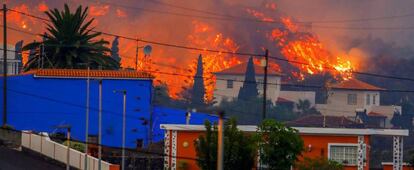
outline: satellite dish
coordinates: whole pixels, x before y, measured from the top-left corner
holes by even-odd
[[[152,47],[150,45],[146,45],[143,50],[144,50],[144,54],[146,55],[150,55],[152,51]]]

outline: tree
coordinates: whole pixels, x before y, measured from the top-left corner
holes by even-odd
[[[19,60],[20,61],[18,67],[19,73],[22,67],[22,52],[23,44],[23,40],[21,40],[19,41],[15,44],[15,52],[16,60]]]
[[[292,128],[284,126],[284,125],[275,121],[275,120],[268,119],[263,121],[261,125],[259,125],[257,132],[258,146],[260,149],[260,163],[263,165],[267,165],[269,169],[274,169],[281,170],[279,169],[288,170],[294,164],[298,157],[304,149],[302,140],[298,134],[298,131]]]
[[[409,153],[409,162],[408,163],[412,166],[414,167],[414,150],[410,150]]]
[[[343,165],[335,161],[329,160],[323,157],[315,158],[311,158],[305,157],[304,160],[296,164],[295,167],[296,168],[299,170],[342,170],[344,169]]]
[[[196,73],[194,77],[194,82],[192,91],[192,95],[191,102],[194,107],[202,106],[206,103],[204,103],[205,89],[203,77],[203,66],[202,57],[203,56],[199,55],[197,64],[197,68]]]
[[[225,123],[224,128],[224,165],[225,169],[252,169],[254,165],[254,162],[256,154],[256,147],[254,138],[240,131],[237,127],[237,123],[235,119],[231,119]],[[195,145],[197,157],[198,158],[197,162],[200,168],[204,170],[211,170],[216,169],[217,163],[217,125],[212,126],[210,122],[207,121],[205,124],[206,129],[206,133],[200,136],[196,142],[195,140]]]
[[[22,50],[30,50],[34,52],[34,57],[30,58],[24,67],[25,71],[40,67],[38,63],[43,63],[41,68],[68,68],[66,69],[86,68],[88,62],[91,69],[119,69],[119,63],[107,55],[112,51],[104,45],[110,44],[103,40],[93,40],[102,34],[98,32],[94,32],[90,25],[93,23],[94,19],[87,20],[88,14],[88,8],[83,8],[80,5],[73,14],[70,10],[69,7],[66,3],[62,12],[57,9],[55,9],[45,12],[51,22],[47,27],[48,32],[43,35],[44,39],[40,42],[34,42],[26,45]],[[42,52],[44,57],[40,58],[40,52]],[[44,62],[38,62],[38,60],[42,60]],[[44,49],[40,50],[42,46]]]
[[[302,115],[315,114],[320,115],[320,113],[315,107],[311,107],[311,104],[309,100],[299,100],[299,101],[296,105],[297,110],[298,108],[299,114],[300,115],[304,116]]]
[[[113,41],[112,43],[111,52],[111,57],[118,62],[122,61],[121,60],[119,53],[119,47],[118,49],[119,42],[119,38],[120,37],[116,36]]]
[[[258,94],[257,83],[256,83],[254,66],[253,62],[253,58],[251,57],[248,62],[246,70],[245,77],[243,84],[243,85],[240,89],[238,96],[238,99],[242,101],[247,101],[252,99],[257,98]]]
[[[400,112],[396,111],[393,116],[391,120],[391,124],[395,127],[397,128],[408,129],[412,129],[413,127],[413,122],[412,124],[413,116],[413,115],[405,113],[401,114]]]

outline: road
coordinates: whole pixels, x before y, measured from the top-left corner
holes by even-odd
[[[39,156],[25,152],[22,152],[11,149],[10,148],[0,147],[0,170],[61,170],[65,169],[65,168],[55,164],[47,161],[43,158]]]

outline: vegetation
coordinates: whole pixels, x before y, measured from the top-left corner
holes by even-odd
[[[109,43],[103,40],[93,40],[102,34],[94,31],[91,27],[91,25],[95,19],[88,19],[88,8],[83,8],[80,5],[73,14],[70,10],[69,7],[66,3],[63,11],[55,9],[45,12],[51,22],[47,24],[47,31],[43,36],[42,42],[33,42],[23,47],[23,50],[29,50],[32,52],[31,57],[24,67],[25,71],[38,68],[66,68],[70,69],[79,68],[86,68],[88,62],[91,69],[119,69],[119,63],[108,55],[112,51],[105,46]],[[40,52],[44,52],[42,56],[40,56]]]
[[[267,165],[269,169],[273,170],[288,169],[294,164],[298,157],[304,149],[302,140],[298,134],[298,131],[292,128],[284,126],[284,125],[273,120],[267,119],[269,120],[264,120],[257,130],[258,139],[259,139],[258,147],[261,149],[260,154],[260,163],[263,165]]]
[[[227,169],[252,169],[254,165],[254,162],[256,154],[256,146],[255,141],[253,137],[245,134],[237,129],[237,124],[235,119],[231,119],[225,123],[224,128],[224,167]],[[200,168],[204,170],[209,170],[216,169],[217,164],[216,159],[217,161],[217,125],[212,126],[210,122],[207,121],[205,124],[206,129],[206,133],[198,138],[199,139],[195,142],[195,146],[198,160],[197,162]]]
[[[226,99],[223,100],[218,107],[218,108],[223,110],[230,116],[237,118],[238,122],[242,124],[256,125],[260,123],[262,119],[261,113],[263,108],[262,109],[263,98],[257,97],[248,101],[240,100],[234,99],[236,100],[229,101]],[[269,100],[267,102],[267,118],[271,118],[280,121],[290,121],[296,119],[299,115],[293,111],[293,104],[280,104],[276,106]]]
[[[257,98],[258,94],[257,84],[256,82],[254,66],[253,59],[251,56],[248,61],[245,76],[245,78],[243,82],[243,86],[240,88],[238,96],[238,100],[243,101],[249,101],[249,100]]]
[[[193,108],[197,108],[201,106],[204,106],[205,102],[203,101],[205,101],[204,96],[205,98],[205,89],[203,77],[203,66],[202,57],[203,56],[199,55],[197,64],[197,68],[196,73],[194,77],[194,82],[192,91],[191,102],[191,106],[192,104]]]
[[[83,152],[85,151],[85,144],[79,142],[71,141],[70,142],[70,148],[74,149],[78,151]],[[63,145],[68,146],[67,141],[65,141],[64,140]]]
[[[296,168],[299,170],[342,170],[344,169],[343,165],[335,161],[329,160],[323,157],[315,158],[311,158],[305,157],[304,160],[296,164],[295,167]]]
[[[307,115],[320,115],[320,113],[315,107],[311,107],[311,104],[309,100],[300,100],[298,101],[300,102],[296,103],[296,107],[298,110],[298,114],[302,116]]]

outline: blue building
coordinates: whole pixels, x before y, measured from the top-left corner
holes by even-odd
[[[84,141],[85,135],[86,98],[88,70],[52,69],[45,69],[25,73],[21,75],[13,76],[8,77],[7,100],[8,119],[6,123],[18,130],[32,130],[52,133],[58,131],[57,126],[62,125],[71,125],[72,129],[72,135],[74,139]],[[162,140],[163,132],[159,130],[159,123],[185,123],[185,111],[181,110],[159,107],[151,107],[152,76],[146,73],[126,70],[122,71],[92,70],[89,72],[90,82],[89,136],[98,136],[99,81],[102,80],[102,144],[108,146],[121,146],[122,136],[122,115],[123,97],[121,93],[114,93],[114,90],[127,90],[126,115],[126,146],[130,148],[135,148],[138,143],[146,143],[149,138],[149,128],[153,129],[153,135],[154,141]],[[193,113],[192,123],[201,123],[206,119],[213,120],[217,117],[201,114]],[[154,122],[152,127],[149,127],[150,113],[154,113],[153,118]],[[0,104],[4,103],[1,96]],[[0,95],[4,96],[1,90]],[[0,84],[2,86],[2,78]]]

